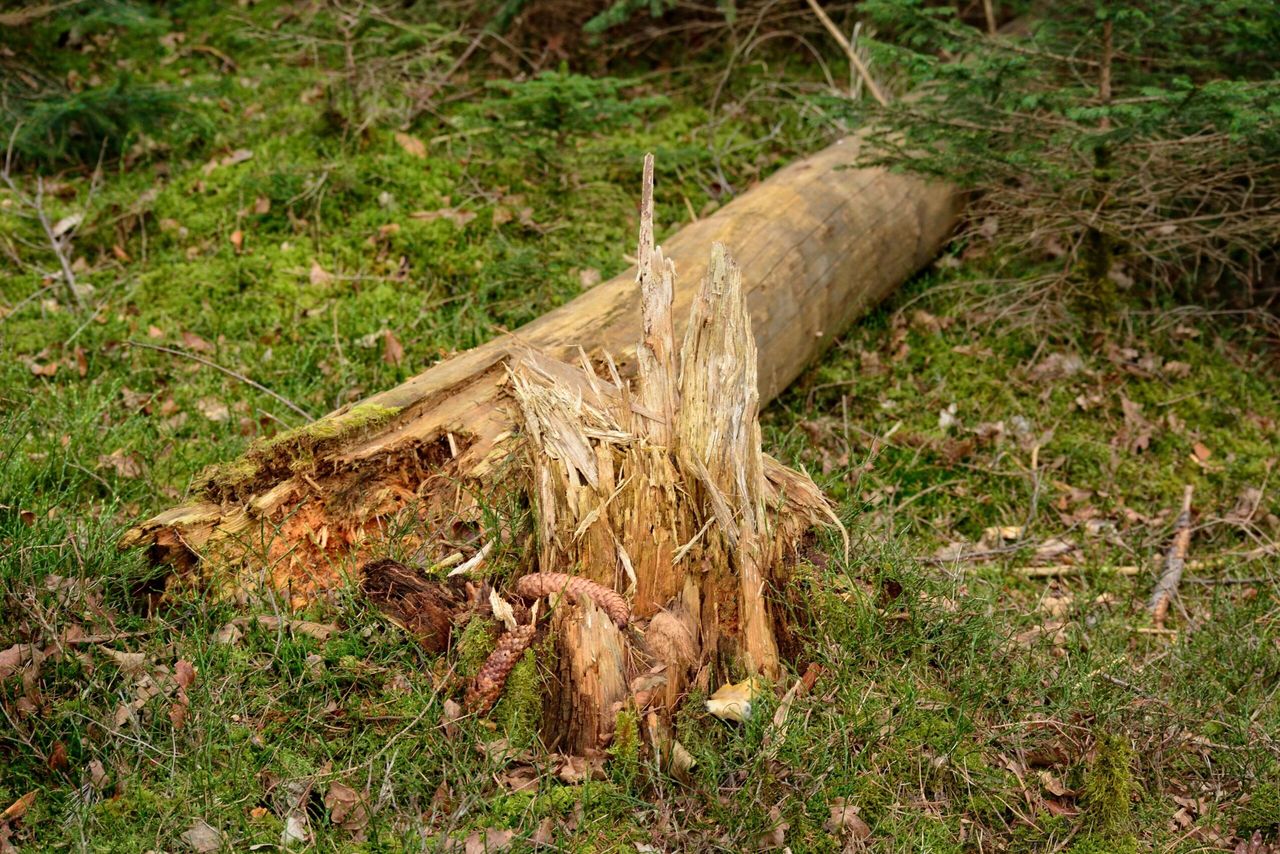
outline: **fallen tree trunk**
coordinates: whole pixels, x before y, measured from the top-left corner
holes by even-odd
[[[295,605],[329,590],[370,558],[387,555],[390,539],[428,565],[447,565],[475,552],[481,541],[480,522],[508,479],[513,432],[521,415],[511,399],[508,367],[514,356],[531,350],[563,362],[584,351],[597,367],[604,353],[611,355],[622,383],[637,375],[636,338],[641,322],[641,295],[633,268],[514,332],[447,359],[400,385],[304,427],[255,444],[241,459],[213,470],[197,488],[201,501],[165,512],[130,530],[122,540],[122,547],[145,546],[153,563],[177,568],[176,580],[195,580],[217,595],[243,596],[261,584],[287,593]],[[723,243],[744,271],[746,296],[758,354],[758,392],[763,403],[780,393],[838,334],[934,257],[956,222],[960,203],[954,189],[878,168],[856,168],[860,141],[855,135],[787,167],[705,219],[682,228],[664,247],[686,284],[705,277],[712,243]],[[671,315],[673,340],[681,339],[695,293],[692,286],[675,291]]]

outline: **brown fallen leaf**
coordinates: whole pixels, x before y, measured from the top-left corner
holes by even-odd
[[[201,818],[196,818],[190,828],[181,834],[181,839],[193,850],[201,854],[207,854],[223,849],[223,836],[221,832]]]
[[[443,208],[432,211],[416,211],[410,214],[411,218],[424,221],[433,221],[441,219],[447,220],[460,229],[476,218],[477,214],[471,211],[455,208]]]
[[[270,212],[272,204],[270,198],[263,196],[258,196],[254,205],[254,213],[260,215],[264,215]]]
[[[206,397],[197,401],[196,406],[197,410],[209,420],[220,423],[229,420],[230,416],[230,411],[228,407],[224,402],[211,397]]]
[[[184,689],[191,687],[195,682],[196,678],[196,670],[189,660],[181,659],[176,663],[174,670],[174,676],[175,680],[180,687]]]
[[[181,337],[185,346],[191,350],[204,353],[212,353],[216,348],[209,342],[193,332],[187,331],[181,331]]]
[[[514,831],[507,829],[488,828],[483,833],[474,830],[467,838],[463,847],[464,854],[488,854],[505,850],[510,847],[514,836]]]
[[[330,814],[330,821],[347,831],[358,831],[367,826],[370,816],[366,797],[354,789],[339,782],[331,782],[324,796],[324,803]]]
[[[846,798],[834,798],[829,806],[830,816],[823,826],[826,831],[833,835],[859,841],[868,839],[871,834],[870,827],[859,816],[859,807],[848,804]]]
[[[401,364],[404,358],[404,348],[392,331],[388,329],[384,331],[383,338],[383,353],[382,358],[385,363],[393,366],[397,366]]]
[[[427,158],[427,151],[426,146],[421,139],[406,133],[398,132],[394,136],[395,140],[405,152],[416,158],[423,159]]]
[[[242,230],[236,229],[231,234],[229,239],[235,250],[236,254],[240,254],[242,252],[244,240],[244,234]]]
[[[260,615],[255,618],[258,624],[270,630],[274,630],[283,626],[296,633],[302,634],[322,641],[326,640],[334,633],[338,631],[338,626],[334,624],[324,624],[307,621],[283,619],[272,615]],[[236,622],[243,622],[247,618],[239,618]]]
[[[35,649],[31,644],[15,644],[0,652],[0,680],[6,679],[24,666],[31,659]]]
[[[67,750],[65,743],[61,741],[57,741],[47,758],[47,766],[51,771],[58,772],[65,772],[69,767],[69,762]]]
[[[101,455],[98,459],[98,468],[104,468],[113,469],[118,477],[130,479],[138,478],[142,473],[142,465],[136,455],[126,453],[123,448],[114,450],[110,455]]]
[[[309,280],[311,285],[318,286],[322,286],[330,284],[333,280],[333,276],[322,267],[318,261],[313,260],[309,273]]]

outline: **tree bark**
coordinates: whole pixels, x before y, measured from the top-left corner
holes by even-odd
[[[402,384],[307,426],[256,444],[239,460],[214,470],[196,487],[201,501],[164,512],[127,532],[121,546],[145,546],[153,562],[177,567],[174,583],[192,579],[218,595],[242,597],[264,584],[285,592],[296,605],[329,591],[370,559],[387,555],[388,539],[429,565],[447,566],[471,555],[486,537],[481,523],[505,485],[519,479],[512,462],[521,410],[512,397],[511,364],[530,357],[572,388],[582,379],[560,376],[582,353],[595,370],[611,355],[618,388],[638,376],[672,376],[672,355],[661,342],[681,340],[694,304],[695,288],[675,289],[669,314],[642,321],[642,292],[661,302],[665,266],[659,265],[657,289],[640,289],[634,268],[508,335],[447,359]],[[704,220],[687,225],[666,244],[666,256],[690,285],[707,277],[713,243],[722,243],[741,266],[757,362],[751,369],[760,401],[767,402],[784,389],[839,333],[935,256],[957,220],[960,199],[952,188],[881,170],[855,167],[860,141],[855,135],[781,170]],[[647,616],[670,604],[680,581],[632,567],[638,580],[633,608]],[[671,405],[673,389],[646,381],[635,403],[644,412]],[[751,654],[768,671],[775,654],[765,642]],[[663,424],[648,436],[655,447],[665,447],[672,424]],[[653,552],[670,555],[685,542],[674,537]],[[704,483],[721,482],[710,454]],[[744,520],[742,536],[756,536],[753,520]],[[671,505],[653,501],[652,512],[671,512]]]

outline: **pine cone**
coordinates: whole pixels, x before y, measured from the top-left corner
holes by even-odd
[[[510,673],[534,638],[536,627],[532,624],[519,626],[503,635],[476,675],[468,690],[464,701],[468,711],[483,715],[494,705],[500,696]]]
[[[562,573],[530,573],[519,578],[516,583],[516,593],[522,597],[531,599],[556,594],[566,595],[579,602],[589,599],[608,614],[620,629],[629,625],[630,609],[625,599],[617,592],[599,583]]]

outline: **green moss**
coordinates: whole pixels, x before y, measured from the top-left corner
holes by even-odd
[[[454,646],[457,673],[462,677],[468,679],[474,676],[496,646],[497,624],[494,620],[480,617],[473,617],[465,625],[455,641]]]
[[[521,749],[530,748],[536,744],[541,720],[543,686],[538,671],[535,650],[528,649],[510,673],[501,698],[491,717],[505,734],[509,744]]]
[[[1248,803],[1242,811],[1237,824],[1237,831],[1240,836],[1247,838],[1256,832],[1261,833],[1264,839],[1273,839],[1280,838],[1280,784],[1273,782],[1265,782],[1253,789]]]
[[[615,729],[612,743],[608,750],[611,761],[609,767],[610,774],[617,783],[624,788],[629,788],[634,785],[639,775],[641,742],[639,728],[639,720],[637,712],[632,707],[625,707],[618,712],[615,721]]]
[[[1082,803],[1085,809],[1084,822],[1092,837],[1113,846],[1113,850],[1136,845],[1133,834],[1132,798],[1134,791],[1131,767],[1133,756],[1127,737],[1116,733],[1104,733],[1098,740],[1095,756],[1086,775]]]
[[[282,433],[254,443],[243,456],[229,463],[216,465],[202,475],[212,489],[231,491],[249,484],[266,471],[286,467],[293,472],[313,465],[315,454],[326,446],[332,446],[388,421],[400,412],[400,408],[364,402],[346,411]]]

